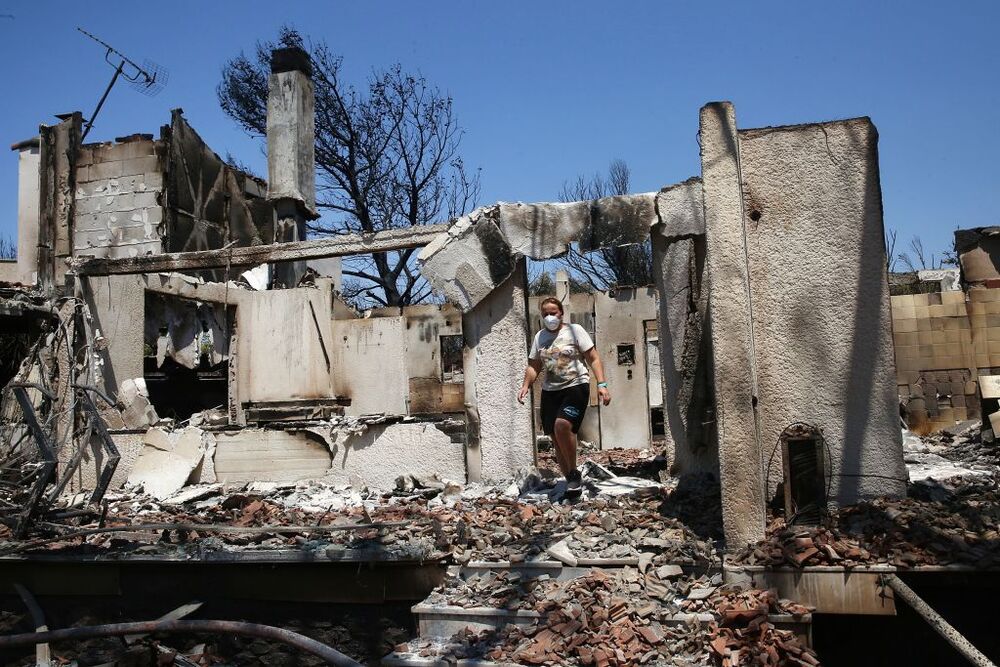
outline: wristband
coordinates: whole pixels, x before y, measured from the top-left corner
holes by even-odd
[[[608,387],[608,383],[606,382],[601,382],[597,383],[597,385],[598,388],[606,388]]]

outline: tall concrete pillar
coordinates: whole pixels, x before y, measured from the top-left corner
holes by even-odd
[[[520,258],[512,274],[463,316],[463,333],[466,343],[464,358],[467,414],[470,419],[467,464],[470,481],[494,481],[509,480],[518,470],[533,466],[535,461],[532,404],[528,399],[523,406],[517,402],[516,395],[522,380],[528,352],[526,262]]]
[[[661,190],[657,196],[657,208],[661,222],[652,228],[653,276],[659,299],[659,338],[663,399],[665,447],[672,471],[680,474],[718,471],[718,450],[709,409],[711,405],[707,335],[707,290],[704,281],[705,232],[701,179],[694,178]]]
[[[268,187],[267,199],[274,203],[277,215],[275,242],[285,242],[306,240],[306,221],[317,218],[315,198],[315,101],[311,63],[305,50],[294,48],[277,49],[272,52],[267,105]],[[275,283],[285,287],[295,287],[305,271],[305,261],[281,263],[275,268]]]
[[[723,521],[728,548],[733,549],[764,538],[766,512],[762,446],[759,433],[756,360],[754,349],[747,243],[741,186],[738,137],[734,109],[729,102],[716,102],[702,107],[700,115],[700,133],[704,212],[707,245],[706,260],[708,272],[710,325],[714,367]]]

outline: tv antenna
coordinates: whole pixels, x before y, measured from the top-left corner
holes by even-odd
[[[106,49],[105,58],[106,62],[115,70],[111,80],[97,104],[96,108],[86,123],[81,136],[81,141],[86,137],[110,92],[120,77],[124,78],[134,90],[150,97],[156,96],[166,84],[169,78],[168,70],[145,58],[141,67],[122,53],[96,36],[78,27],[78,31],[96,42]]]

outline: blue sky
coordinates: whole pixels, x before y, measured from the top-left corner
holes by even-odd
[[[797,123],[869,115],[878,126],[885,221],[903,240],[918,234],[931,250],[949,248],[954,228],[1000,224],[1000,38],[1000,2],[843,2],[831,3],[661,2],[283,2],[28,2],[1,0],[0,39],[0,81],[6,94],[0,113],[1,140],[7,145],[36,134],[38,124],[54,122],[53,114],[77,110],[89,115],[111,74],[100,48],[75,31],[76,25],[92,31],[140,62],[147,57],[170,70],[169,83],[159,96],[148,99],[125,86],[115,87],[88,140],[103,140],[136,132],[157,133],[177,106],[218,154],[232,153],[260,173],[267,172],[259,144],[242,133],[219,109],[214,91],[223,62],[289,23],[343,54],[345,76],[361,84],[372,69],[400,62],[451,94],[465,132],[461,150],[469,166],[482,168],[482,202],[554,200],[564,180],[605,169],[611,159],[621,158],[631,166],[635,191],[650,191],[699,173],[697,134],[698,107],[710,100],[733,100],[740,128]],[[16,234],[16,154],[5,150],[0,161],[0,236]]]

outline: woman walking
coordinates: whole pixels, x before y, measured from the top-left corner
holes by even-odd
[[[535,335],[529,355],[522,386],[518,394],[518,401],[523,404],[532,384],[540,373],[544,372],[541,397],[541,420],[544,433],[553,439],[558,464],[567,481],[567,495],[578,496],[581,492],[581,475],[577,467],[577,434],[589,403],[590,379],[588,364],[595,374],[600,399],[605,406],[610,404],[611,398],[601,361],[591,338],[582,326],[563,322],[563,306],[560,300],[550,297],[543,300],[540,305],[544,328]]]

